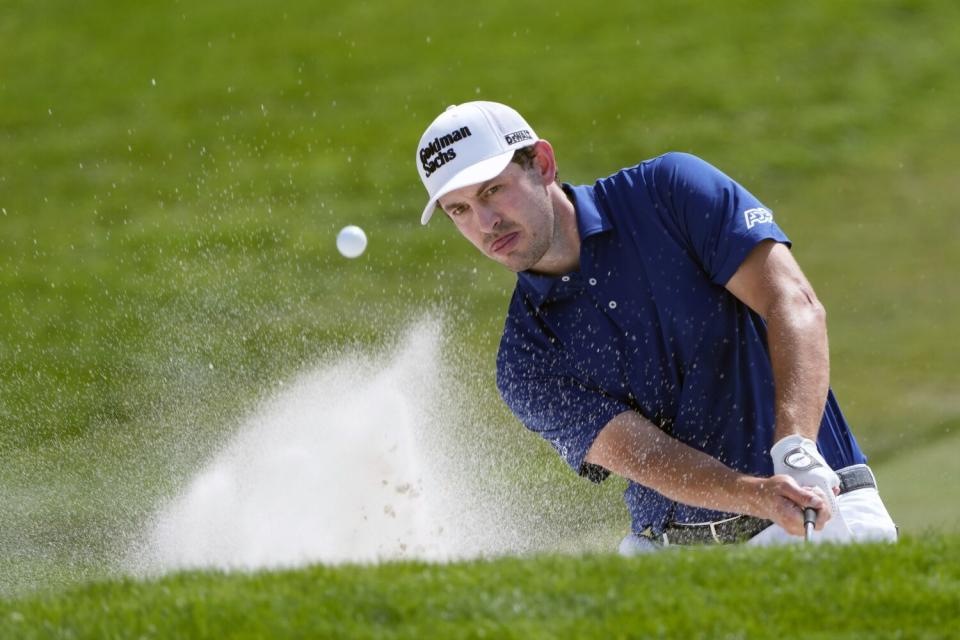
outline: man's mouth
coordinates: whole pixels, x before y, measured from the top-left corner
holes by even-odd
[[[512,232],[500,237],[492,243],[490,249],[492,253],[502,253],[511,249],[519,235],[519,231]]]

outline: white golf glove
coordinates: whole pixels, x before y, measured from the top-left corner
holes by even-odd
[[[823,531],[815,534],[815,539],[844,541],[852,539],[852,534],[840,511],[839,503],[833,489],[840,486],[840,480],[837,474],[833,471],[819,452],[814,441],[797,434],[781,438],[770,450],[775,474],[783,474],[791,476],[801,487],[819,487],[830,505],[832,516]]]
[[[795,479],[800,486],[821,488],[828,498],[834,498],[834,488],[840,485],[839,478],[822,457],[813,441],[798,434],[794,434],[785,437],[775,443],[771,450],[771,455],[775,474],[783,474],[788,475]]]

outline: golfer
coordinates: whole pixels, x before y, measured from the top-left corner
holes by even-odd
[[[497,384],[503,400],[526,427],[544,437],[576,472],[598,482],[615,472],[630,481],[625,496],[633,530],[620,545],[621,553],[630,554],[677,544],[750,542],[760,544],[802,540],[805,507],[817,511],[815,541],[895,540],[898,534],[877,492],[875,480],[829,386],[829,362],[825,310],[790,252],[790,241],[776,223],[773,212],[732,179],[696,156],[671,152],[580,187],[559,182],[554,149],[512,108],[495,102],[471,102],[448,108],[430,124],[418,145],[416,163],[430,198],[420,220],[425,225],[438,207],[481,253],[518,274],[497,358]]]

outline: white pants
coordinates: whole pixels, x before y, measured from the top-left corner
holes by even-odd
[[[837,497],[839,512],[834,514],[821,531],[813,532],[813,541],[838,543],[882,541],[893,542],[897,540],[897,530],[882,501],[876,488],[868,487],[844,493]],[[803,542],[804,538],[791,535],[778,525],[771,525],[749,540],[745,544],[757,546]]]
[[[838,496],[839,513],[834,513],[822,531],[813,532],[813,541],[819,543],[824,542],[841,543],[878,541],[895,542],[898,537],[897,530],[882,501],[876,488],[868,487],[847,492]],[[803,537],[791,535],[778,525],[771,525],[746,542],[749,545],[763,546],[768,545],[800,543],[804,541]],[[633,556],[658,550],[664,547],[645,537],[631,533],[621,541],[618,551],[620,555]]]

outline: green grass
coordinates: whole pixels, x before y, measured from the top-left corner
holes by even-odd
[[[474,381],[476,407],[495,407],[492,362],[512,277],[480,259],[442,218],[424,229],[417,223],[424,196],[412,163],[414,144],[430,119],[450,102],[481,98],[512,102],[557,149],[563,178],[581,183],[671,149],[695,152],[732,174],[774,209],[829,314],[833,386],[865,449],[878,464],[882,486],[925,483],[897,458],[940,446],[959,419],[956,319],[960,313],[958,222],[960,139],[953,135],[960,102],[960,7],[953,1],[658,3],[541,6],[498,1],[425,7],[408,3],[102,2],[6,2],[0,11],[0,333],[0,558],[0,594],[67,585],[115,573],[111,559],[159,502],[185,483],[200,463],[276,385],[349,344],[379,349],[426,307],[444,311],[461,366]],[[525,463],[500,467],[536,486],[558,485],[571,521],[585,502],[609,505],[597,531],[622,531],[627,524],[609,486],[600,497],[564,471],[552,454],[497,407],[475,413],[475,427]],[[949,530],[956,518],[925,518],[927,511],[960,513],[931,488],[889,495],[892,515],[914,531],[934,522]],[[334,253],[334,232],[349,222],[366,228],[371,244],[363,259],[348,262]]]
[[[957,531],[960,527],[960,515],[954,505],[960,504],[960,485],[957,481],[956,457],[960,447],[960,432],[955,423],[942,438],[931,443],[927,446],[907,450],[885,463],[879,481],[879,486],[886,504],[896,505],[896,518],[901,525],[905,524],[917,531],[935,528],[944,531]]]
[[[581,557],[543,556],[448,564],[403,563],[375,566],[313,567],[304,570],[247,574],[185,573],[150,581],[129,580],[95,584],[61,593],[0,602],[0,636],[23,638],[172,638],[285,638],[289,637],[410,638],[546,638],[569,637],[624,638],[954,638],[960,619],[960,542],[955,536],[908,540],[898,545],[772,549],[732,548],[696,549],[630,559],[606,555]]]

